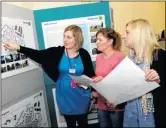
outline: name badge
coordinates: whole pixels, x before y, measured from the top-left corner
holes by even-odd
[[[69,73],[75,73],[75,69],[69,69]]]

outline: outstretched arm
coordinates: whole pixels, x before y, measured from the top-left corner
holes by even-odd
[[[53,50],[49,50],[54,48],[51,48],[43,50],[37,50],[25,47],[23,47],[15,43],[3,43],[5,48],[12,50],[16,50],[21,53],[25,54],[25,55],[38,63],[41,64],[48,59],[49,55],[51,55],[51,51]]]

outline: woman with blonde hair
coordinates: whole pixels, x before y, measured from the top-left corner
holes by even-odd
[[[123,60],[125,56],[120,50],[121,48],[121,43],[122,43],[120,34],[117,33],[117,32],[110,28],[101,28],[96,34],[97,41],[96,42],[97,46],[97,50],[101,52],[98,56],[97,54],[96,63],[96,76],[93,80],[94,82],[98,82],[100,81],[106,76]],[[116,107],[111,103],[110,103],[101,95],[97,92],[93,91],[93,96],[97,98],[98,117],[100,126],[101,128],[106,127],[104,128],[112,127],[116,128],[117,127],[122,127],[123,123],[123,114],[125,103],[117,106]]]
[[[166,75],[164,63],[166,62],[166,52],[160,48],[160,46],[157,41],[155,35],[151,26],[148,22],[147,20],[141,19],[136,19],[138,20],[133,20],[127,23],[126,25],[126,29],[124,37],[125,45],[130,49],[129,52],[129,58],[139,67],[145,72],[145,77],[147,81],[157,82],[161,86],[148,93],[140,97],[130,101],[128,101],[126,107],[125,105],[124,119],[123,126],[126,127],[161,127],[165,126],[165,120],[166,116],[165,115],[166,103],[164,91],[166,87],[165,85],[166,83],[164,76]]]

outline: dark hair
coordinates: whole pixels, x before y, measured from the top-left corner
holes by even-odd
[[[102,34],[103,36],[109,39],[112,39],[113,41],[113,48],[120,51],[122,43],[121,37],[119,33],[118,33],[114,30],[111,28],[102,28],[96,33],[96,37],[99,35],[97,34]]]

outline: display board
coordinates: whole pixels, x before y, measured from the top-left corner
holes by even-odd
[[[91,56],[93,61],[97,60],[96,59],[96,56],[98,52],[97,53],[96,38],[96,33],[100,28],[104,28],[106,27],[105,20],[105,16],[103,15],[99,15],[95,16],[84,17],[69,19],[61,20],[57,20],[53,21],[45,22],[42,23],[42,27],[44,39],[45,48],[60,46],[63,46],[63,43],[64,29],[70,25],[74,25],[73,24],[77,25],[82,29],[84,42],[82,47],[88,51]]]
[[[90,47],[86,49],[90,52],[93,60],[95,60],[96,52],[96,47],[95,43],[90,43],[92,38],[92,42],[96,41],[95,40],[94,36],[97,29],[94,29],[93,28],[93,24],[96,25],[97,22],[97,27],[102,26],[107,27],[111,27],[111,21],[110,3],[108,2],[97,2],[99,3],[94,3],[78,5],[62,7],[37,10],[34,11],[35,22],[37,33],[38,40],[40,49],[44,49],[47,47],[61,45],[63,44],[63,35],[62,33],[64,29],[65,26],[63,26],[68,21],[73,24],[79,24],[75,21],[79,21],[80,25],[83,29],[83,31],[86,31],[89,33],[87,35],[85,32],[84,37],[88,36],[87,37],[89,38],[85,38],[85,45],[84,43],[83,47]],[[48,85],[55,83],[53,82],[44,72],[44,76],[45,84]],[[89,25],[92,24],[92,31],[90,32],[88,32],[89,31],[88,24]],[[58,24],[62,24],[62,27],[58,25],[50,25],[57,22]],[[61,37],[56,38],[52,36],[55,34]],[[57,29],[49,30],[55,26],[55,27],[59,26]],[[97,19],[88,19],[88,17],[94,17]],[[86,23],[87,25],[85,25],[85,21],[87,22],[88,21],[90,23]],[[100,20],[99,21],[99,17],[104,18]],[[85,20],[83,22],[79,20],[81,19]],[[60,32],[62,35],[61,35],[55,32]],[[51,26],[51,28],[50,29],[46,26]],[[52,41],[56,41],[55,42],[49,43],[47,43]],[[90,22],[90,21],[94,21],[94,23]],[[102,22],[103,20],[103,26],[102,24],[101,20]],[[48,33],[47,34],[48,31],[52,31]],[[93,30],[94,30],[96,31],[94,33]],[[74,21],[75,22],[71,22],[72,21]],[[80,23],[84,23],[82,24],[80,24]],[[86,45],[89,44],[91,45]]]
[[[14,42],[22,46],[30,47],[35,49],[35,43],[33,30],[32,23],[31,21],[18,19],[6,17],[2,17],[1,36],[2,47],[1,48],[2,51],[1,56],[1,67],[2,79],[8,77],[24,72],[37,68],[38,67],[23,54],[18,53],[17,51],[9,50],[3,47],[3,43],[6,42]]]
[[[38,49],[38,44],[36,35],[36,31],[35,27],[33,10],[28,9],[9,4],[2,2],[2,15],[1,20],[2,18],[1,31],[1,53],[1,80],[0,84],[1,90],[1,115],[0,120],[1,122],[0,127],[21,127],[28,126],[26,127],[32,126],[34,127],[38,126],[51,127],[50,118],[44,82],[42,70],[38,68],[37,63],[32,61],[24,55],[20,54],[15,51],[8,50],[3,47],[3,42],[14,42],[22,46],[30,47],[31,48]],[[39,93],[41,95],[38,98]]]
[[[9,107],[2,111],[2,127],[49,127],[48,124],[45,105],[43,94],[43,91],[41,91],[37,93]]]
[[[105,26],[103,21],[103,26],[105,27],[112,27],[112,19],[110,7],[110,2],[97,2],[95,3],[84,4],[78,5],[68,6],[62,7],[52,8],[37,10],[34,11],[34,15],[36,28],[39,46],[39,49],[44,49],[48,47],[60,45],[62,45],[63,41],[63,37],[62,39],[63,33],[61,32],[63,32],[65,25],[64,25],[66,21],[73,20],[72,24],[76,24],[78,23],[74,21],[77,19],[77,20],[83,18],[81,19],[87,20],[88,17],[96,17],[100,16],[105,17],[101,20],[105,21]],[[47,95],[49,98],[49,104],[50,112],[51,122],[54,127],[58,127],[58,118],[56,123],[55,119],[57,118],[56,113],[53,96],[52,89],[56,87],[56,83],[48,77],[48,75],[44,72],[43,71],[44,77],[44,79],[47,90]],[[90,47],[86,49],[90,52],[93,60],[95,60],[96,59],[92,57],[95,57],[96,53],[95,47],[95,37],[94,39],[95,32],[89,32],[88,24],[82,23],[78,25],[81,27],[84,33],[84,37],[88,37],[84,43],[87,43],[82,45],[84,46],[82,47]],[[58,27],[52,27],[56,24],[52,25],[51,25],[51,23],[56,22],[57,22],[61,24],[62,22],[62,26]],[[55,33],[61,37],[61,38],[54,38],[53,36]],[[93,20],[95,21],[99,21],[99,24],[97,22],[97,26],[98,25],[101,25],[99,19]],[[46,26],[51,26],[52,29],[53,28],[57,28],[52,30],[51,30]],[[50,23],[50,24],[50,25],[45,24],[43,23]],[[47,43],[52,41],[56,41],[55,42],[49,43]],[[87,35],[84,31],[87,31],[88,33]],[[89,116],[93,118],[94,118],[94,114],[93,116]],[[57,33],[60,32],[62,35],[61,35]],[[93,63],[95,67],[95,61]],[[91,38],[92,40],[93,43],[91,43]],[[85,46],[87,45],[85,44],[91,44],[89,45]],[[88,35],[90,34],[91,36]]]

